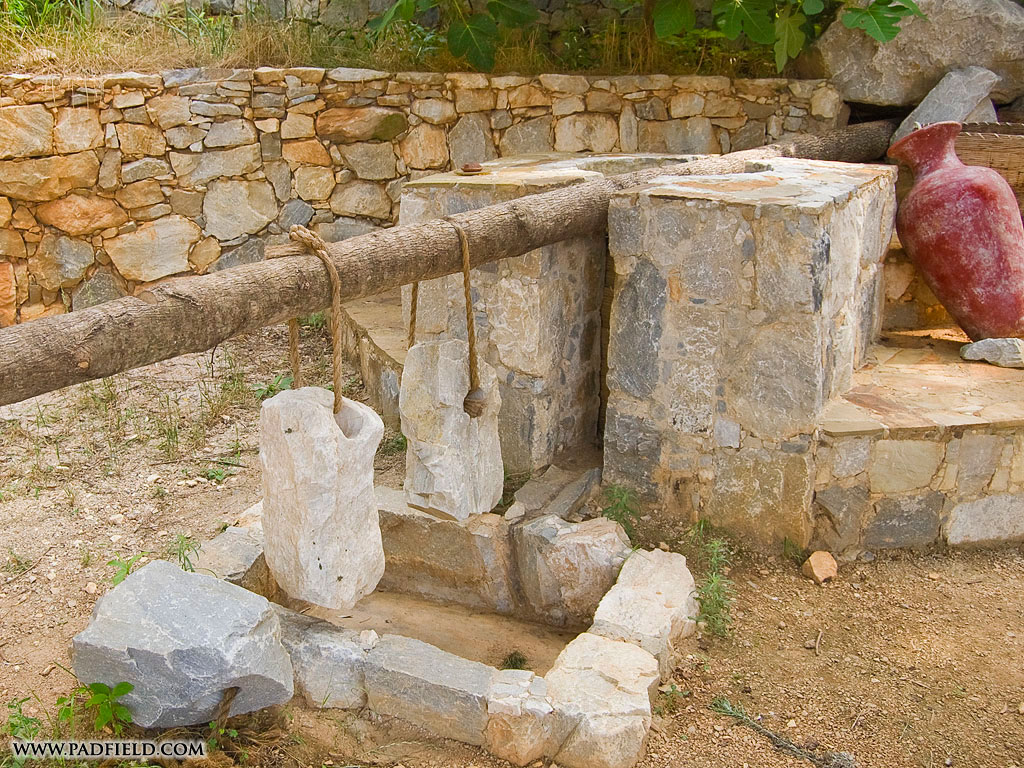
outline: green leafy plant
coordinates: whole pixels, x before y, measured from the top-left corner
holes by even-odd
[[[810,41],[816,38],[838,11],[843,24],[849,28],[860,29],[880,42],[888,42],[898,35],[901,21],[910,16],[924,16],[914,0],[873,0],[864,7],[856,6],[849,0],[726,0],[714,0],[711,8],[715,25],[728,40],[735,41],[742,37],[758,45],[772,46],[777,70],[781,72],[789,60],[797,57]],[[692,0],[632,0],[632,6],[642,2],[646,25],[653,35],[662,40],[689,33],[697,27],[697,19]]]
[[[115,569],[115,573],[111,578],[111,584],[115,586],[123,582],[131,572],[132,569],[140,559],[150,553],[142,552],[131,557],[127,560],[123,560],[119,558],[112,558],[107,564]]]
[[[528,669],[528,660],[524,653],[517,649],[508,653],[501,662],[500,669],[510,669],[521,670]]]
[[[688,690],[681,690],[674,682],[666,687],[664,685],[659,691],[659,695],[658,700],[654,708],[655,713],[659,715],[673,714],[682,709],[686,699],[692,696],[692,692]]]
[[[478,70],[489,71],[494,68],[496,51],[502,30],[526,28],[538,19],[538,11],[529,0],[491,0],[481,7],[466,0],[397,0],[388,10],[370,23],[370,29],[379,34],[394,24],[401,22],[412,22],[415,16],[436,9],[447,26],[447,46],[452,55],[465,60]]]
[[[606,505],[602,508],[601,513],[604,517],[620,524],[628,537],[632,540],[636,532],[635,528],[639,517],[636,495],[632,490],[620,485],[611,485],[606,488],[604,493]]]
[[[195,570],[192,558],[198,555],[200,548],[199,542],[194,538],[185,534],[178,534],[175,536],[174,540],[169,548],[168,554],[173,558],[184,571],[191,572]]]
[[[5,732],[12,739],[28,741],[35,739],[39,735],[42,724],[39,719],[28,715],[23,711],[24,704],[29,701],[29,697],[13,700],[7,703],[7,720]],[[24,757],[16,758],[12,756],[3,760],[0,765],[5,767],[9,765],[21,768],[28,758]]]
[[[700,608],[696,618],[709,633],[721,637],[729,636],[732,623],[731,608],[734,597],[733,584],[726,574],[730,561],[730,548],[728,542],[716,534],[709,521],[702,519],[690,529],[689,538],[692,544],[698,548],[700,559],[705,565],[705,572],[698,585],[697,598]]]
[[[116,735],[121,735],[125,726],[132,722],[131,712],[118,700],[134,690],[134,684],[122,681],[111,687],[99,682],[91,683],[76,690],[74,695],[88,696],[84,706],[95,711],[94,730],[98,732],[109,725]]]
[[[233,728],[229,728],[214,721],[209,723],[210,734],[207,739],[207,743],[211,750],[215,750],[224,746],[226,741],[237,739],[238,735],[238,731]]]
[[[289,375],[277,375],[269,383],[253,385],[252,389],[261,400],[267,399],[285,390],[290,389],[293,382],[293,377]]]

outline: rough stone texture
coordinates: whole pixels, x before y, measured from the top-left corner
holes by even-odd
[[[25,106],[7,106],[0,108],[0,159],[31,157],[49,154],[53,148],[54,117],[43,105],[34,104]]]
[[[172,215],[141,225],[136,231],[117,236],[105,242],[106,251],[122,276],[132,280],[148,281],[187,270],[189,249],[202,238],[200,227],[182,216]]]
[[[677,553],[639,550],[630,555],[625,562],[615,584],[600,601],[589,632],[605,638],[631,643],[647,651],[658,660],[661,679],[668,680],[683,652],[683,640],[695,632],[698,609],[694,579],[687,567],[685,557]]]
[[[347,609],[375,588],[384,572],[384,555],[373,488],[373,458],[383,434],[383,423],[373,409],[346,398],[339,414],[332,414],[332,392],[307,386],[298,390],[287,390],[263,402],[260,418],[260,457],[264,486],[263,521],[266,561],[276,581],[288,595],[331,609]]]
[[[941,443],[925,440],[880,440],[874,445],[871,465],[869,469],[870,484],[872,491],[886,493],[910,491],[928,486],[935,474],[944,455],[944,447]]]
[[[78,310],[127,296],[125,289],[109,269],[99,269],[76,286],[72,292],[72,307]]]
[[[605,237],[591,237],[555,244],[472,272],[478,350],[496,372],[501,395],[500,434],[503,461],[510,472],[531,472],[549,465],[561,452],[594,443],[597,429],[601,367],[601,307],[604,291]],[[478,176],[440,175],[409,182],[403,187],[400,224],[415,223],[501,202],[526,194],[597,178],[604,172],[611,173],[684,159],[648,157],[628,159],[616,156],[607,158],[535,158],[529,163],[504,161],[486,165],[487,173]],[[420,283],[416,339],[466,337],[462,276],[456,275]],[[402,300],[408,318],[409,293]]]
[[[586,150],[637,151],[642,133],[644,146],[707,150],[760,144],[790,132],[820,132],[843,124],[847,115],[835,89],[823,81],[752,81],[697,77],[631,76],[592,79],[578,76],[499,77],[476,73],[393,73],[362,69],[262,68],[258,70],[195,68],[150,75],[128,73],[94,77],[9,75],[3,82],[0,108],[0,197],[28,202],[28,212],[77,190],[116,199],[130,217],[126,223],[88,232],[99,255],[131,227],[181,215],[209,233],[201,199],[212,182],[271,183],[277,208],[269,218],[265,210],[242,228],[221,219],[219,226],[245,230],[225,243],[250,235],[261,243],[280,235],[275,228],[301,208],[294,206],[282,220],[281,208],[296,197],[316,207],[311,226],[339,237],[397,220],[399,197],[404,183],[428,171],[508,155],[551,151],[556,146]],[[524,439],[537,452],[555,429],[575,430],[579,425],[542,401],[554,397],[551,390],[535,396],[530,374],[519,371],[501,387],[515,390],[518,398],[505,400],[503,424],[516,412],[531,415]],[[215,240],[204,240],[184,269],[195,274],[262,257],[256,242],[220,255]],[[24,290],[15,294],[15,322],[64,311],[63,299],[46,291],[41,297]],[[383,0],[346,2],[323,2],[320,17],[340,21],[384,12]],[[26,238],[0,216],[0,261],[30,256],[37,232]],[[316,2],[273,0],[270,16],[283,18],[289,10],[304,18],[318,19]],[[551,302],[544,292],[573,275],[550,273],[550,284],[535,293],[527,282],[519,303]],[[586,323],[569,345],[576,351],[599,338],[600,324]],[[580,252],[569,257],[592,266],[587,275],[599,279],[599,262]],[[513,462],[541,467],[550,462],[539,455],[519,457],[508,454]],[[156,0],[132,0],[131,5],[149,14],[158,12]],[[115,263],[112,275],[134,292],[138,278],[120,273]],[[580,402],[598,402],[592,390],[570,394]],[[383,190],[359,186],[360,181],[388,182]],[[322,206],[338,188],[335,213]],[[579,243],[553,246],[551,251],[580,249]],[[513,330],[530,343],[529,327]],[[214,5],[228,10],[229,0],[214,0]],[[248,11],[236,2],[232,13]],[[142,180],[146,187],[127,189]]]
[[[780,159],[757,167],[741,178],[668,178],[614,197],[610,206],[609,244],[615,275],[610,317],[607,381],[609,392],[605,431],[604,482],[625,484],[673,509],[682,521],[706,516],[755,546],[776,548],[786,536],[804,547],[812,535],[811,502],[815,482],[812,436],[829,400],[847,388],[877,331],[876,297],[880,294],[881,258],[890,239],[894,211],[893,172],[887,168]]]
[[[555,713],[547,693],[547,682],[530,670],[497,670],[488,697],[488,720],[486,730],[486,747],[489,752],[516,765],[525,766],[546,756],[554,755],[567,735],[571,725],[566,719]]]
[[[442,737],[456,739],[473,745],[484,745],[488,719],[488,696],[497,670],[479,663],[460,658],[421,641],[394,635],[384,635],[367,656],[365,679],[368,707],[381,714],[396,716],[425,728]]]
[[[53,200],[76,188],[89,188],[95,185],[98,179],[99,163],[92,151],[68,155],[52,156],[33,159],[0,162],[0,194],[19,200],[32,201],[42,201]]]
[[[988,96],[995,84],[999,82],[999,76],[983,67],[972,66],[948,72],[901,124],[892,138],[892,144],[920,127],[943,121],[964,122]]]
[[[410,505],[439,516],[460,520],[491,511],[501,498],[504,478],[498,432],[498,413],[501,402],[494,371],[485,361],[480,363],[480,385],[486,396],[484,413],[473,419],[463,410],[463,402],[469,390],[468,345],[461,340],[421,342],[407,352],[399,400],[402,431],[408,441],[405,489]]]
[[[443,602],[451,602],[504,614],[513,613],[516,607],[513,591],[513,571],[511,543],[507,522],[500,516],[493,514],[476,515],[463,522],[439,519],[408,506],[403,492],[380,487],[377,493],[386,566],[380,589],[421,595]]]
[[[813,580],[818,585],[836,578],[838,574],[838,566],[834,558],[829,552],[823,551],[816,551],[810,555],[801,567],[801,573],[806,577]]]
[[[584,626],[590,621],[602,598],[615,583],[621,567],[631,550],[630,543],[620,525],[606,518],[596,518],[580,523],[569,523],[553,515],[547,515],[521,525],[514,530],[513,543],[521,587],[527,610],[548,623],[557,625]]]
[[[275,605],[275,609],[281,621],[281,642],[288,653],[294,670],[295,693],[302,696],[307,706],[319,708],[361,709],[366,706],[367,700],[364,674],[367,654],[376,642],[376,634],[371,630],[365,643],[359,631],[338,628],[324,621],[303,615]]]
[[[531,478],[514,493],[514,502],[505,513],[505,520],[531,519],[544,514],[553,514],[563,519],[570,519],[588,500],[595,489],[600,485],[601,473],[598,468],[582,471],[567,471],[552,465],[541,476]]]
[[[946,497],[940,492],[932,491],[922,495],[884,498],[875,503],[876,515],[865,527],[863,539],[864,546],[870,549],[887,548],[914,548],[928,546],[936,540],[939,532],[939,515]]]
[[[14,325],[16,321],[17,305],[17,287],[14,266],[9,262],[0,262],[0,327],[6,327]]]
[[[228,714],[232,716],[287,702],[293,695],[293,667],[281,643],[279,619],[267,600],[231,584],[199,573],[186,573],[170,563],[158,560],[146,565],[97,601],[89,626],[73,639],[72,666],[81,683],[102,682],[110,686],[127,679],[136,687],[121,700],[131,711],[135,725],[160,728],[205,724],[212,718],[228,688],[239,687]]]
[[[278,205],[271,185],[267,182],[253,181],[218,180],[210,183],[202,205],[206,221],[206,231],[222,241],[232,240],[244,234],[254,234],[278,216]]]
[[[78,282],[95,260],[93,248],[89,243],[64,236],[57,236],[47,233],[40,241],[33,256],[29,260],[29,271],[35,278],[38,284],[46,289],[55,291],[60,288],[67,288]]]
[[[956,505],[951,511],[948,520],[944,526],[944,535],[950,545],[989,545],[1024,540],[1024,494],[1000,494]]]
[[[964,345],[959,352],[964,360],[983,361],[1002,367],[1017,368],[1024,368],[1024,340],[1013,338],[991,338]]]
[[[271,593],[270,575],[263,556],[264,542],[262,528],[258,526],[230,526],[213,539],[202,544],[197,558],[194,564],[195,572],[207,574],[223,579],[253,592],[267,596]]]
[[[37,219],[44,224],[54,227],[74,236],[79,236],[107,228],[118,227],[128,221],[128,216],[115,201],[105,198],[73,194],[66,197],[40,205],[36,212]]]
[[[918,5],[927,18],[909,18],[902,21],[900,34],[892,41],[881,45],[860,30],[848,29],[839,21],[834,22],[814,44],[802,67],[811,76],[829,78],[846,101],[883,105],[910,105],[920,102],[948,71],[972,65],[986,67],[1000,76],[1001,80],[994,92],[999,102],[1008,102],[1024,93],[1024,60],[1021,43],[1024,38],[1024,8],[1010,0],[919,0]]]
[[[573,724],[573,729],[554,758],[557,764],[571,768],[630,768],[642,757],[651,720],[651,703],[660,680],[657,660],[649,653],[631,644],[608,639],[584,632],[566,646],[545,678],[549,695],[556,712]]]

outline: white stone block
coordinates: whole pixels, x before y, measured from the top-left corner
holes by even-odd
[[[685,557],[677,553],[654,551],[635,551],[623,565],[617,583],[600,601],[590,632],[609,639],[625,641],[643,648],[658,659],[661,679],[668,680],[678,658],[683,640],[695,632],[695,620],[698,610],[694,580],[687,567]]]
[[[375,588],[384,572],[384,555],[373,487],[373,458],[383,434],[383,420],[369,407],[346,399],[339,414],[332,413],[333,393],[320,388],[309,387],[284,391],[263,403],[260,419],[260,456],[264,484],[263,519],[266,561],[278,585],[290,596],[332,609],[346,610]]]
[[[494,369],[480,361],[481,388],[486,394],[485,410],[478,418],[472,418],[464,412],[463,403],[469,388],[468,345],[459,339],[418,343],[406,355],[399,401],[402,431],[408,442],[405,489],[409,505],[440,517],[458,520],[489,512],[500,500],[505,480],[498,431],[498,414],[501,404]]]

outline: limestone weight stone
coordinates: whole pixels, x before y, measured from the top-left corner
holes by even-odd
[[[381,418],[368,406],[346,399],[339,414],[332,413],[333,393],[323,389],[307,387],[285,391],[263,402],[260,418],[260,458],[263,474],[263,522],[266,562],[279,585],[290,596],[332,609],[347,609],[375,588],[384,572],[384,555],[373,487],[373,458],[384,432]]]
[[[88,627],[72,639],[72,664],[76,676],[83,684],[102,682],[110,686],[130,680],[136,687],[121,700],[132,713],[133,723],[145,728],[167,728],[209,723],[229,688],[239,688],[228,713],[232,716],[287,702],[293,696],[293,669],[281,641],[279,619],[267,599],[210,576],[185,572],[170,563],[158,560],[146,565],[97,601]]]
[[[407,352],[399,398],[402,431],[408,441],[405,489],[409,505],[438,516],[459,520],[491,511],[500,500],[505,481],[498,432],[498,417],[501,401],[493,368],[480,361],[480,383],[487,400],[482,415],[473,419],[463,410],[463,402],[469,390],[468,345],[459,339],[418,343]]]

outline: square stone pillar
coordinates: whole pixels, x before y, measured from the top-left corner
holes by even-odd
[[[637,488],[644,496],[659,500],[682,527],[704,516],[760,546],[775,546],[787,537],[801,546],[809,540],[815,427],[829,398],[848,387],[852,373],[877,333],[881,298],[881,260],[892,232],[895,170],[885,167],[781,159],[749,168],[750,173],[716,177],[670,177],[615,196],[610,206],[609,245],[615,274],[608,356],[608,403],[605,429],[604,480]]]
[[[475,269],[471,278],[479,354],[497,371],[502,403],[500,415],[501,449],[507,471],[514,474],[546,467],[559,452],[596,443],[601,394],[602,328],[601,310],[605,284],[606,239],[603,232],[593,236],[569,240]],[[438,174],[407,183],[403,190],[399,224],[417,223],[591,180],[605,174],[618,174],[654,165],[681,162],[690,156],[652,155],[539,155],[485,163],[482,175]],[[461,273],[420,283],[416,340],[467,337]],[[404,318],[408,325],[410,291],[407,285],[403,292]]]

